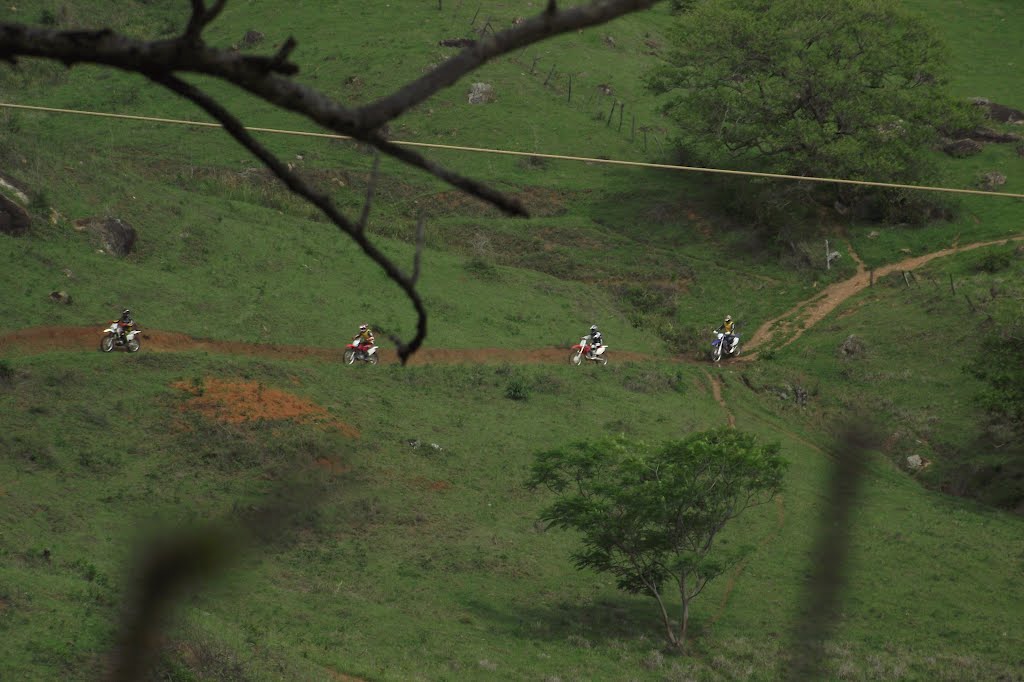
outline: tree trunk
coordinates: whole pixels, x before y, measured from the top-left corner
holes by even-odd
[[[682,649],[685,644],[687,633],[689,613],[689,597],[686,591],[686,579],[684,573],[679,580],[679,587],[682,606],[682,610],[680,620],[680,633],[677,646]]]
[[[649,585],[648,588],[658,603],[666,630],[666,635],[671,645],[678,647],[681,645],[673,630],[673,625],[671,619],[668,614],[661,596],[657,589]]]

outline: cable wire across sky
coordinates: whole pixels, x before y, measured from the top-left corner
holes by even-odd
[[[692,172],[810,182],[856,185],[863,186],[1009,198],[1024,199],[1024,194],[975,189],[917,185],[851,179],[794,175],[645,162],[534,152],[398,140],[390,140],[393,144],[412,147],[499,155],[528,157],[675,171]],[[0,102],[0,108],[128,120],[174,125],[221,128],[219,123],[93,111],[78,110]],[[246,126],[247,131],[254,132],[341,140],[351,140],[350,136],[328,133]]]

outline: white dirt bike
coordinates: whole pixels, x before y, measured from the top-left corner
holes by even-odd
[[[723,356],[730,357],[738,356],[740,352],[739,339],[739,334],[733,333],[728,335],[714,329],[712,332],[717,337],[712,341],[711,358],[713,362],[717,362],[721,360]],[[726,342],[726,336],[730,337],[729,343]]]
[[[128,352],[137,352],[141,346],[141,330],[135,328],[122,335],[117,322],[114,322],[107,328],[103,330],[103,336],[100,343],[100,350],[103,352],[111,352],[117,347],[125,347]]]
[[[605,345],[600,345],[591,355],[591,346],[587,342],[587,337],[581,339],[580,343],[573,346],[569,359],[570,363],[577,366],[581,365],[584,360],[595,362],[601,365],[606,365],[609,359],[604,355],[608,347]]]

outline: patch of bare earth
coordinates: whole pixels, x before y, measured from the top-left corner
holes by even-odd
[[[259,382],[208,377],[199,382],[178,381],[171,386],[191,394],[182,406],[182,411],[195,411],[210,419],[224,423],[235,424],[257,421],[291,421],[297,423],[314,425],[327,429],[333,429],[353,438],[358,438],[360,434],[355,427],[333,418],[326,409],[306,399],[285,391],[267,386]]]

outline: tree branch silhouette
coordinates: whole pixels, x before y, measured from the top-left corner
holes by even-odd
[[[242,123],[215,99],[180,78],[179,74],[198,73],[228,82],[273,105],[296,113],[334,132],[354,138],[403,163],[416,167],[510,215],[528,216],[523,204],[481,182],[462,176],[412,150],[390,143],[380,131],[382,126],[489,61],[511,51],[552,36],[603,23],[628,13],[651,7],[661,0],[601,0],[559,11],[553,1],[538,15],[511,29],[489,35],[416,80],[367,106],[354,110],[291,78],[300,70],[289,58],[297,42],[290,36],[273,56],[246,55],[227,49],[212,47],[203,42],[202,32],[221,15],[230,0],[190,0],[191,13],[182,34],[172,39],[146,41],[122,35],[108,29],[64,31],[0,21],[0,59],[16,64],[19,56],[56,60],[70,67],[84,62],[138,73],[195,103],[222,124],[228,133],[273,172],[289,189],[317,207],[395,282],[410,300],[418,316],[416,333],[408,342],[398,341],[398,354],[403,363],[420,347],[427,334],[427,313],[416,289],[422,247],[422,221],[419,225],[412,274],[408,275],[368,240],[363,230],[373,194],[369,194],[361,217],[356,223],[344,216],[326,195],[317,192],[248,134]]]

